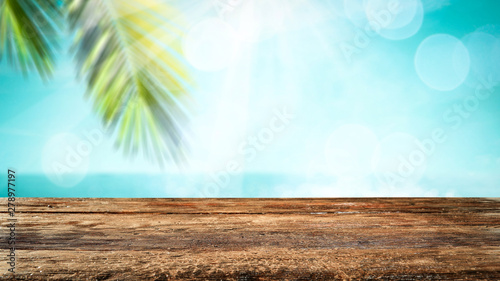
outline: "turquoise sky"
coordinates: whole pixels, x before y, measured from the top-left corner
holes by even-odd
[[[176,4],[191,25],[182,46],[199,87],[194,94],[197,103],[190,127],[195,135],[190,142],[190,166],[182,172],[173,166],[161,168],[141,158],[129,159],[113,147],[113,139],[105,132],[85,96],[84,82],[76,79],[75,65],[68,48],[71,35],[63,36],[55,76],[44,83],[34,72],[26,78],[4,60],[0,64],[0,158],[3,169],[12,168],[27,177],[24,196],[187,197],[238,196],[249,197],[346,196],[500,196],[500,93],[496,84],[500,81],[500,3],[496,1],[411,0],[305,1],[241,1],[231,6],[221,0],[195,4],[181,0]],[[90,147],[89,155],[77,155],[78,163],[67,163],[68,147],[75,149],[83,142]],[[69,173],[58,174],[54,169],[54,161],[71,168]],[[149,187],[142,187],[141,176]],[[136,180],[124,181],[124,177],[132,177]],[[45,188],[34,187],[38,181]]]

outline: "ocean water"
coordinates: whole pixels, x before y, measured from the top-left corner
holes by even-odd
[[[210,175],[173,175],[111,174],[89,175],[77,184],[71,187],[62,187],[54,183],[44,175],[20,174],[16,178],[16,197],[84,197],[91,198],[95,197],[112,198],[194,198],[227,197],[261,198],[278,197],[288,198],[293,197],[422,197],[447,196],[468,197],[493,197],[498,196],[498,189],[496,184],[488,185],[478,185],[474,188],[470,188],[470,184],[466,183],[460,184],[437,180],[423,179],[418,184],[412,183],[399,186],[388,186],[381,183],[376,178],[354,179],[345,179],[339,180],[332,177],[324,176],[303,177],[294,175],[272,174],[243,174],[225,178],[221,177],[217,178]],[[0,195],[5,198],[7,192]]]
[[[82,181],[75,185],[70,187],[59,186],[44,175],[18,175],[16,179],[16,196],[21,197],[93,197],[116,198],[124,197],[139,198],[170,197],[174,198],[185,197],[197,198],[212,197],[279,197],[276,189],[294,178],[297,183],[301,180],[297,177],[281,175],[270,175],[260,174],[242,175],[215,179],[208,175],[191,175],[187,176],[179,175],[123,174],[100,174],[86,176]]]

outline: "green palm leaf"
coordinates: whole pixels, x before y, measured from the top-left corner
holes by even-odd
[[[186,63],[181,54],[181,39],[184,30],[178,18],[178,14],[165,0],[73,0],[69,6],[69,17],[71,25],[76,31],[76,57],[81,75],[85,76],[88,84],[88,95],[93,101],[94,107],[106,126],[111,129],[117,140],[117,145],[130,155],[140,152],[148,158],[162,163],[168,159],[173,159],[180,164],[185,158],[184,126],[187,120],[187,109],[191,80]]]
[[[29,70],[36,69],[43,79],[48,77],[53,73],[54,59],[54,48],[56,47],[55,40],[58,26],[62,17],[62,6],[58,4],[56,0],[0,0],[0,60],[6,55],[10,63],[21,69],[25,75]]]

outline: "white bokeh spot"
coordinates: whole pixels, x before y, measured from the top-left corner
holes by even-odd
[[[460,40],[450,35],[444,34],[438,34],[427,37],[418,47],[415,57],[415,66],[417,74],[425,84],[434,89],[442,91],[450,91],[461,85],[465,80],[469,72],[470,64],[470,60],[468,50]]]
[[[373,158],[373,171],[383,186],[389,186],[392,188],[403,188],[409,185],[416,184],[422,178],[427,166],[427,160],[429,156],[419,144],[419,140],[410,134],[402,133],[393,133],[380,141]]]
[[[72,187],[81,182],[88,172],[89,162],[89,156],[93,148],[91,143],[89,141],[83,140],[73,134],[67,133],[62,133],[54,136],[47,141],[43,150],[41,159],[42,163],[42,168],[46,176],[55,184],[62,187]]]
[[[228,67],[236,58],[238,46],[238,41],[232,27],[222,20],[214,18],[215,19],[207,19],[199,23],[190,29],[183,43],[184,52],[188,61],[196,68],[203,71],[219,71]]]
[[[473,88],[482,81],[486,81],[490,80],[496,81],[500,81],[500,40],[493,35],[483,32],[474,32],[465,36],[462,40],[467,48],[470,56],[470,72],[467,81]]]
[[[285,22],[285,13],[290,3],[287,1],[281,1],[277,0],[273,1],[259,0],[255,0],[251,1],[244,1],[226,16],[228,24],[233,27],[239,40],[246,42],[254,43],[271,37],[283,29]]]
[[[421,4],[419,0],[407,0],[403,1],[391,0],[365,0],[365,4],[364,6],[366,15],[368,20],[371,21],[380,22],[382,17],[386,11],[390,16],[388,24],[385,25],[384,28],[389,29],[398,29],[406,26],[411,23],[416,16],[418,9]],[[391,4],[395,6],[397,12],[392,12]]]
[[[424,10],[421,1],[417,0],[410,1],[404,1],[406,2],[399,1],[399,11],[394,16],[394,18],[389,25],[384,28],[381,28],[378,32],[381,37],[392,40],[401,40],[409,38],[417,33],[420,29],[422,25],[424,17]]]
[[[366,16],[364,0],[345,0],[343,1],[344,5],[344,12],[347,18],[356,26],[362,28],[364,28],[368,21]]]
[[[364,177],[371,173],[371,160],[378,142],[376,135],[369,128],[356,124],[348,124],[340,127],[331,134],[325,146],[325,152],[326,162],[331,173],[340,177]]]

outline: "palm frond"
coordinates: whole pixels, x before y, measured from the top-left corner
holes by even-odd
[[[0,61],[5,55],[9,62],[18,68],[25,74],[32,69],[36,69],[42,78],[47,78],[52,74],[54,66],[54,50],[57,46],[55,42],[58,26],[62,17],[62,7],[57,0],[0,0]]]
[[[184,31],[178,18],[179,14],[165,0],[73,0],[68,7],[71,26],[76,30],[76,57],[81,75],[86,77],[88,88],[87,94],[93,101],[94,107],[106,126],[112,130],[116,137],[117,145],[128,154],[135,154],[140,151],[148,158],[162,163],[168,159],[173,159],[179,164],[185,157],[184,127],[187,120],[187,109],[189,102],[189,94],[192,83],[186,62],[181,55],[181,39]]]

